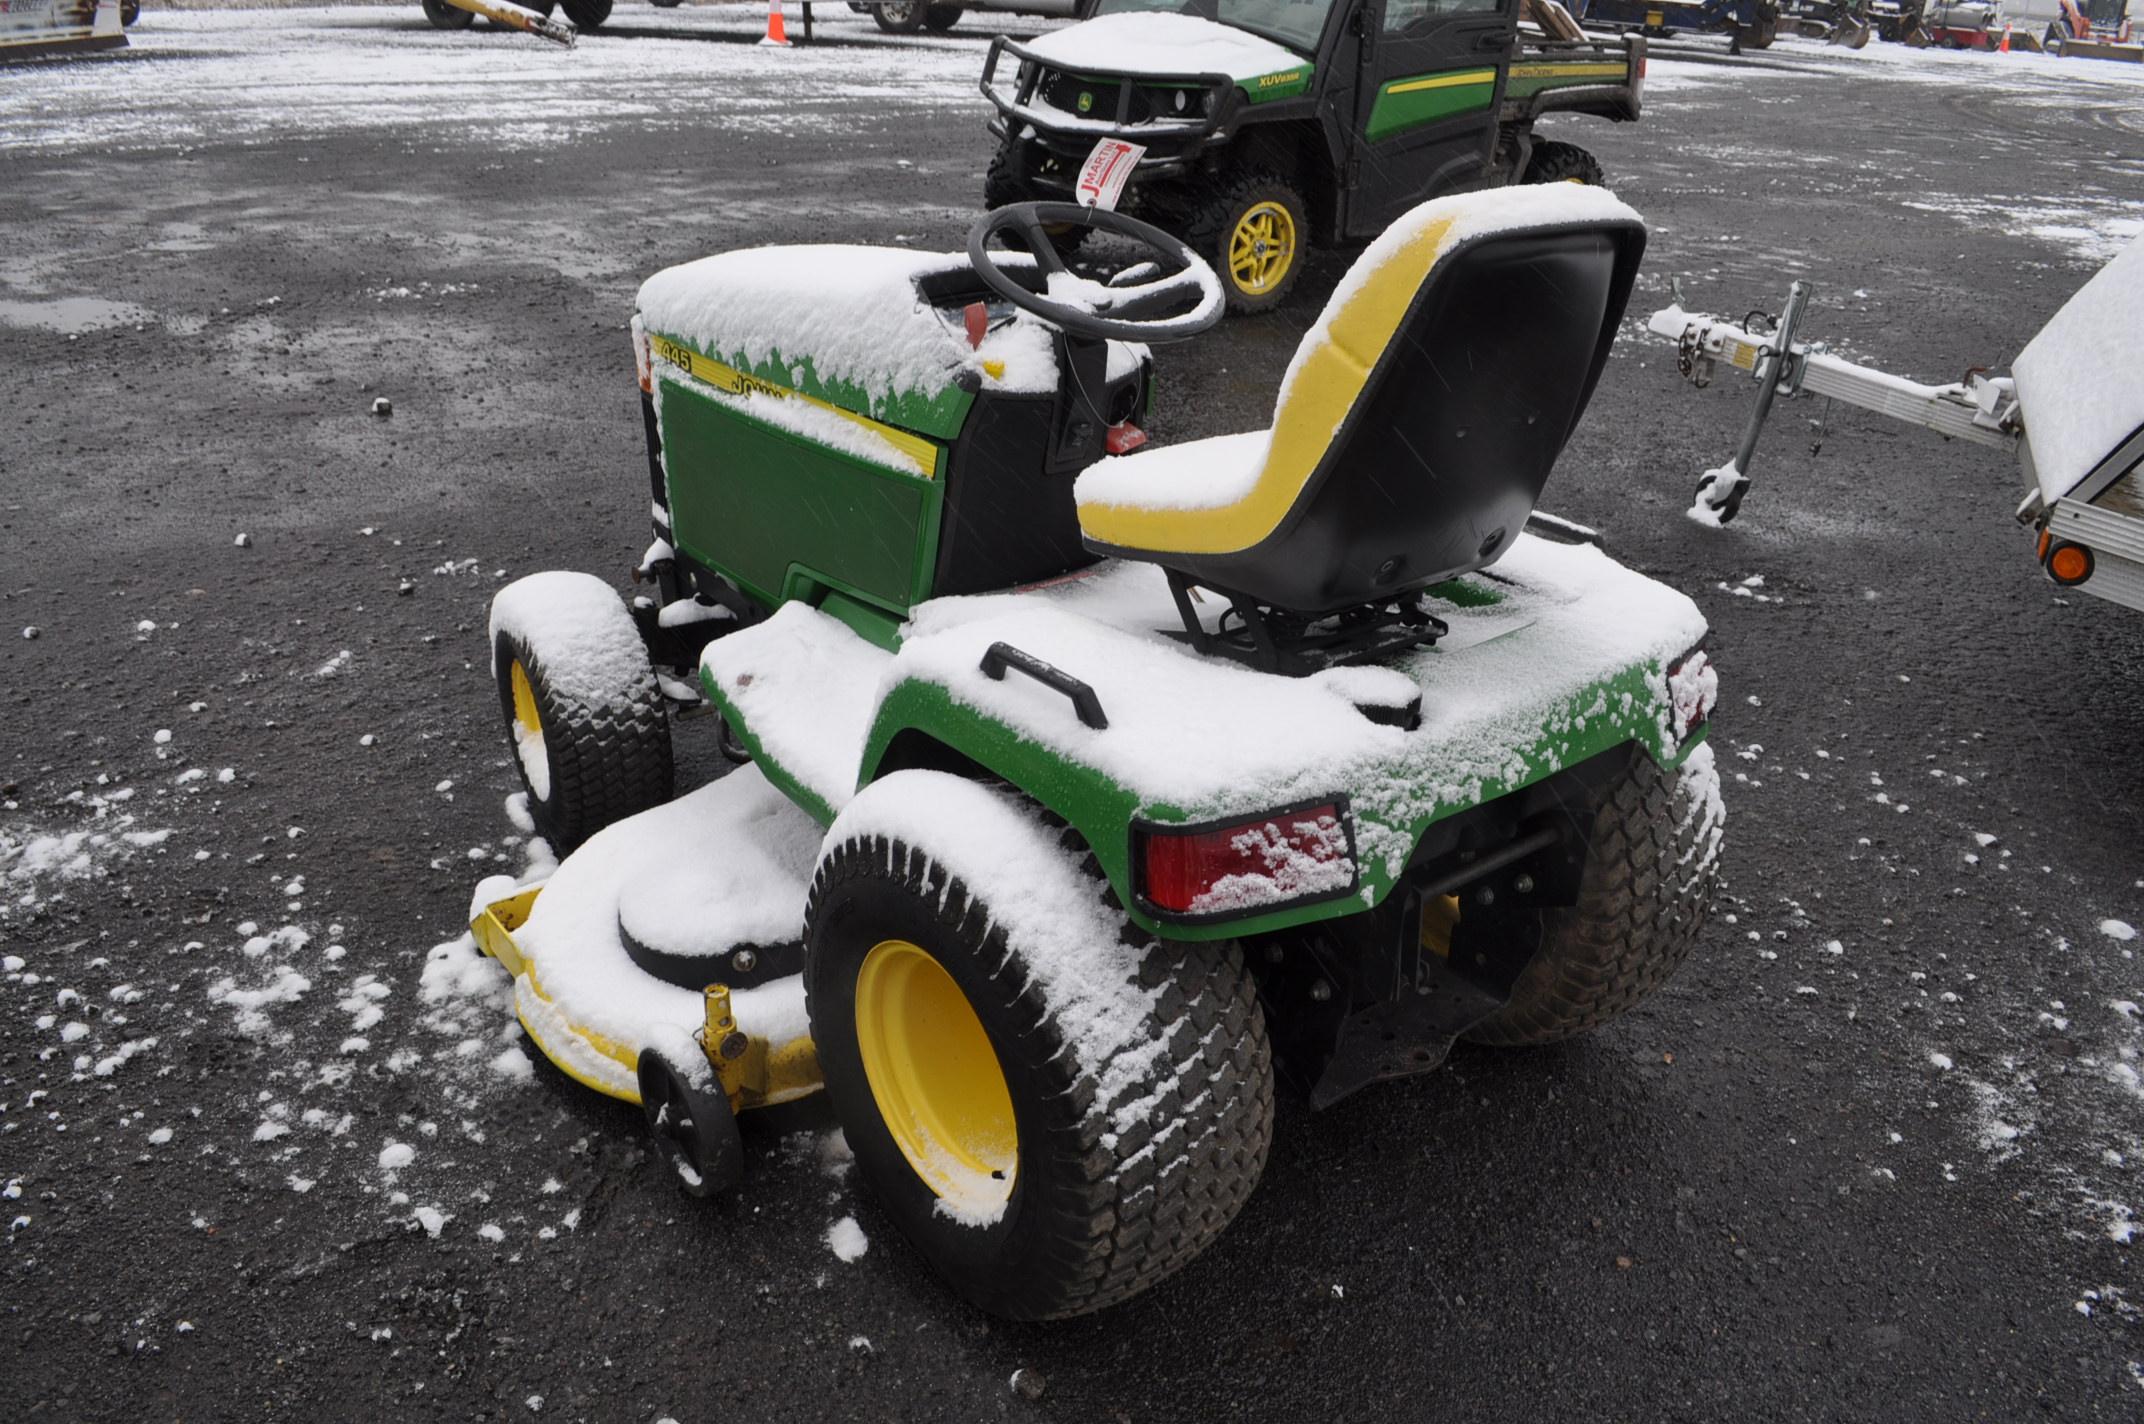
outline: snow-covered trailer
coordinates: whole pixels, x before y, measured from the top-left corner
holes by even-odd
[[[1705,385],[1719,361],[1753,375],[1760,393],[1733,460],[1702,475],[1690,517],[1715,526],[1733,518],[1747,492],[1756,442],[1776,396],[1824,395],[1956,438],[2017,451],[2028,486],[2016,518],[2036,532],[2036,555],[2051,581],[2144,611],[2144,239],[2139,239],[2085,284],[2026,345],[2006,377],[1975,371],[1961,382],[1930,386],[1852,363],[1797,338],[1810,288],[1796,281],[1778,321],[1737,324],[1669,307],[1651,317],[1650,330],[1677,343],[1680,369],[1696,384]]]
[[[124,47],[127,43],[120,5],[116,0],[0,0],[0,62],[16,58]]]

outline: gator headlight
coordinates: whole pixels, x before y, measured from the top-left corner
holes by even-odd
[[[1273,811],[1257,816],[1189,826],[1134,822],[1133,865],[1139,899],[1151,910],[1169,918],[1198,918],[1237,915],[1346,894],[1356,885],[1356,864],[1346,801],[1338,798]]]

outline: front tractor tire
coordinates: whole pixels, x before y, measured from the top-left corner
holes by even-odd
[[[896,772],[862,791],[830,828],[807,907],[805,980],[811,1028],[832,1106],[866,1182],[905,1236],[960,1295],[987,1312],[1024,1321],[1099,1311],[1151,1287],[1199,1255],[1235,1217],[1259,1181],[1271,1137],[1271,1055],[1252,980],[1235,944],[1162,945],[1133,930],[1072,835],[1052,828],[1016,797],[943,772]]]
[[[964,12],[958,4],[932,4],[925,9],[923,22],[924,28],[933,33],[944,33],[954,29]]]
[[[670,800],[674,786],[672,751],[663,700],[638,629],[617,595],[602,581],[586,574],[554,571],[524,577],[501,591],[492,604],[492,663],[506,734],[538,831],[563,856],[607,825]]]
[[[1577,905],[1545,912],[1541,946],[1519,977],[1504,1007],[1465,1033],[1470,1042],[1509,1047],[1542,1045],[1575,1037],[1622,1016],[1658,988],[1691,953],[1701,932],[1717,885],[1717,856],[1725,816],[1712,749],[1704,744],[1693,750],[1680,770],[1665,770],[1643,753],[1615,782],[1597,808]]]
[[[464,30],[470,27],[477,17],[474,12],[451,5],[444,0],[421,0],[421,7],[429,23],[435,28],[448,31]]]
[[[1552,140],[1534,142],[1526,169],[1520,181],[1525,184],[1541,184],[1570,181],[1592,186],[1605,186],[1605,178],[1599,162],[1588,150],[1573,144]]]
[[[1213,185],[1192,205],[1182,234],[1188,245],[1211,264],[1220,277],[1229,310],[1243,315],[1275,308],[1295,285],[1307,257],[1310,229],[1304,200],[1292,185],[1272,173],[1255,170]]]

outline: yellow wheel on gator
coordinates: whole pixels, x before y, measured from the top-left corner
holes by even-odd
[[[856,1030],[864,1069],[882,1120],[909,1164],[940,1199],[970,1216],[1001,1212],[1010,1197],[1017,1163],[1017,1128],[1009,1089],[986,1031],[953,977],[927,952],[903,939],[882,940],[867,954],[856,978]]]
[[[1227,270],[1230,282],[1246,296],[1258,298],[1284,284],[1292,272],[1297,256],[1298,233],[1294,217],[1282,203],[1262,200],[1240,215],[1230,236]]]
[[[1302,268],[1310,231],[1303,200],[1289,184],[1269,173],[1250,172],[1214,185],[1190,212],[1184,235],[1188,244],[1207,258],[1220,276],[1230,311],[1242,313],[1261,311],[1278,304],[1294,284]]]
[[[1272,1069],[1262,1013],[1240,949],[1232,944],[1163,944],[1133,930],[1075,838],[1016,795],[944,772],[904,769],[867,785],[839,814],[820,857],[806,910],[804,976],[811,1032],[830,1103],[864,1181],[887,1217],[959,1294],[991,1314],[1030,1320],[1083,1314],[1128,1298],[1182,1267],[1219,1235],[1254,1190],[1271,1139]]]

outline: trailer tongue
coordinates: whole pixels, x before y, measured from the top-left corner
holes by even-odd
[[[2037,555],[2051,580],[2132,608],[2144,609],[2144,379],[2144,239],[2139,239],[2098,273],[2027,343],[2007,377],[1976,368],[1955,382],[1930,386],[1846,361],[1801,337],[1810,286],[1797,280],[1777,320],[1754,315],[1738,324],[1670,307],[1653,314],[1648,329],[1676,343],[1681,371],[1697,386],[1707,385],[1720,362],[1749,374],[1760,387],[1734,459],[1702,475],[1690,517],[1716,526],[1735,518],[1749,489],[1756,446],[1775,399],[1803,394],[1822,395],[1957,439],[2017,451],[2029,486],[2016,518],[2038,532]]]

